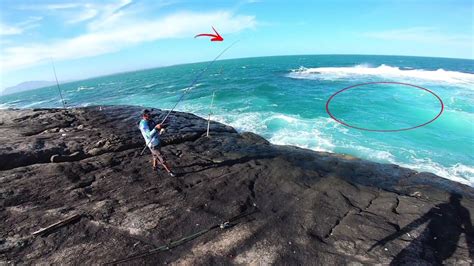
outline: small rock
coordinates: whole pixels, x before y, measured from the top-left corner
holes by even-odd
[[[93,148],[87,152],[89,153],[89,154],[94,156],[99,155],[102,151],[102,149],[97,148]]]
[[[69,155],[69,157],[74,158],[79,157],[81,154],[81,152],[77,151]]]
[[[54,154],[56,155],[52,155],[50,158],[51,163],[54,163],[59,162],[60,155],[58,154]]]
[[[59,128],[54,128],[46,130],[42,133],[55,133],[59,131]]]
[[[79,130],[83,130],[84,129],[84,125],[80,124],[82,125],[77,126],[78,131]]]
[[[96,143],[96,147],[99,147],[104,145],[105,141],[104,140],[100,140]]]
[[[50,157],[50,161],[53,163],[63,162],[67,162],[71,161],[80,160],[82,157],[82,153],[78,151],[68,155],[62,155],[56,154]]]

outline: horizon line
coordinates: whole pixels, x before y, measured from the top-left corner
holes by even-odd
[[[437,56],[427,56],[405,55],[400,55],[394,54],[390,55],[384,54],[332,54],[292,54],[270,55],[239,57],[228,58],[219,60],[218,61],[259,58],[276,57],[305,56],[381,56],[404,57],[433,58],[443,59],[466,60],[470,61],[474,61],[474,58],[470,59],[470,58],[443,57]],[[130,73],[149,70],[169,67],[186,65],[204,63],[211,61],[197,61],[195,62],[190,62],[180,63],[165,65],[161,65],[149,67],[139,68],[131,70],[118,71],[112,73],[94,76],[85,77],[76,79],[70,79],[66,81],[59,82],[60,85],[72,83],[74,82],[85,81],[98,78]],[[36,81],[34,80],[26,80],[12,86],[6,87],[0,89],[1,94],[3,97],[3,91],[9,88],[14,87],[26,82]],[[52,80],[35,80],[42,82],[55,82]],[[34,88],[37,89],[45,88],[51,86],[43,86],[45,87]]]

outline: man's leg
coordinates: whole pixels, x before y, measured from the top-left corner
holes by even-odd
[[[157,169],[157,162],[156,157],[153,151],[153,148],[149,147],[150,151],[151,151],[152,159],[152,167],[153,171],[156,171]]]
[[[166,161],[163,159],[162,155],[160,154],[162,156],[157,157],[158,158],[158,162],[160,162],[168,173],[171,172],[170,168]]]
[[[156,158],[155,159],[155,155],[154,154],[152,160],[153,166],[153,170],[157,170],[157,162],[158,162]]]
[[[152,152],[154,156],[154,157],[165,169],[168,173],[172,173],[172,172],[169,166],[164,159],[159,149],[160,148],[152,148]]]

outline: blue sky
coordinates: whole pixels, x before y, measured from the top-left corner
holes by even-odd
[[[257,0],[214,1],[158,0],[58,1],[52,0],[0,0],[0,89],[30,80],[54,80],[51,65],[51,57],[55,62],[59,81],[79,79],[119,72],[174,64],[212,60],[221,50],[235,40],[241,40],[222,58],[233,58],[278,55],[309,54],[363,54],[406,55],[463,58],[474,59],[474,11],[473,2],[469,0],[353,0],[309,0],[305,1]],[[193,38],[194,34],[211,32],[211,26],[215,27],[224,38],[224,42],[210,42],[208,38]]]

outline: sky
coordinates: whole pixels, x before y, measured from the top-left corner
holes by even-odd
[[[55,64],[58,78],[61,82],[141,69],[192,62],[209,61],[232,42],[239,40],[221,59],[281,55],[316,54],[366,54],[444,57],[474,59],[474,2],[470,0],[290,0],[231,0],[227,1],[185,0],[112,0],[100,1],[78,0],[0,0],[0,90],[30,80],[54,80],[51,61]],[[212,25],[223,36],[224,42],[212,42],[206,37],[194,38],[195,34],[212,32]]]

